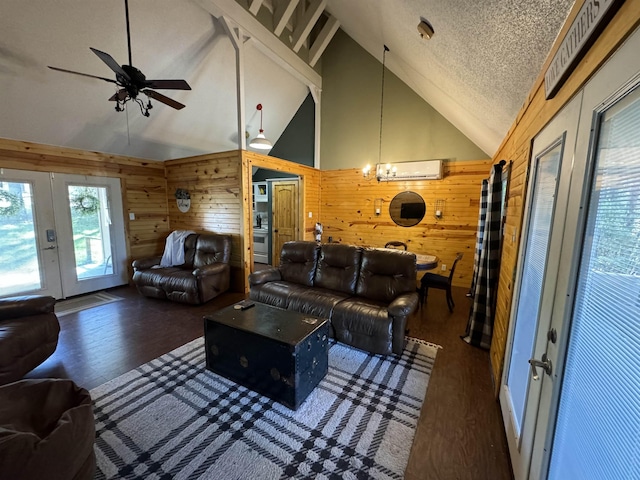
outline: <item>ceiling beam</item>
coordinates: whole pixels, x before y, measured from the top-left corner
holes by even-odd
[[[263,0],[251,0],[249,8],[249,10],[254,16],[258,14],[260,8],[263,2]]]
[[[320,33],[311,46],[309,52],[309,63],[313,68],[326,48],[337,31],[340,25],[339,21],[334,16],[330,15],[326,23]]]
[[[244,33],[252,38],[256,47],[267,56],[292,74],[306,85],[312,85],[322,88],[322,77],[308,64],[295,53],[268,29],[261,24],[253,15],[234,0],[195,0],[200,6],[217,18],[224,16],[232,20]]]
[[[274,29],[274,34],[279,37],[282,33],[289,20],[293,14],[300,0],[292,0],[286,1],[282,0],[279,4],[274,13],[273,19]]]
[[[312,0],[308,8],[305,12],[300,22],[296,27],[293,33],[293,43],[292,48],[294,52],[298,52],[311,32],[311,30],[326,7],[326,0]]]
[[[244,62],[244,49],[243,34],[241,29],[232,24],[230,20],[222,15],[219,19],[228,35],[234,47],[236,54],[236,78],[237,108],[238,148],[241,150],[246,150],[246,139],[245,132],[246,128],[245,117]]]

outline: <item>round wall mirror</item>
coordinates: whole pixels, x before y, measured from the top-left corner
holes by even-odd
[[[409,227],[417,225],[424,217],[426,210],[426,205],[423,199],[419,194],[409,191],[398,193],[391,201],[389,207],[389,212],[392,219],[398,226]]]

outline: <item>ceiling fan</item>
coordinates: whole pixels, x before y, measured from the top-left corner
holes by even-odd
[[[115,84],[121,88],[108,100],[116,102],[115,110],[119,112],[124,111],[127,101],[133,101],[138,104],[144,116],[150,117],[149,111],[152,107],[151,98],[178,110],[186,106],[154,90],[159,89],[192,90],[186,80],[147,80],[144,74],[132,65],[131,42],[129,20],[128,0],[125,1],[126,22],[129,64],[120,66],[109,54],[91,47],[90,48],[115,74],[115,79],[97,76],[56,67],[48,66],[52,70],[99,79]],[[141,92],[149,98],[146,104],[138,97]]]

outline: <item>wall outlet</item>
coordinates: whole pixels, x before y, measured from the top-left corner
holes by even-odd
[[[441,270],[444,271],[446,271],[446,265],[444,264],[441,265]]]
[[[134,219],[135,221],[135,213],[131,212],[129,214],[129,220],[133,221]]]
[[[312,218],[312,212],[310,212],[312,211],[308,212],[308,217],[311,218]]]

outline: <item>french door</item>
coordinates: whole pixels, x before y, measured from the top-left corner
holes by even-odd
[[[640,479],[640,393],[640,103],[640,30],[637,30],[595,75],[578,95],[581,105],[575,133],[575,145],[564,144],[572,159],[567,201],[562,207],[560,194],[564,180],[561,172],[540,291],[541,296],[528,315],[516,315],[517,304],[512,313],[506,364],[501,386],[501,402],[516,479]],[[515,429],[521,438],[514,437],[513,418],[519,415],[508,411],[523,404],[521,422]],[[524,402],[514,401],[517,384],[523,384]],[[514,303],[535,290],[523,290],[521,281]],[[517,339],[518,331],[531,330],[521,344]],[[528,238],[523,236],[522,258],[528,254]],[[525,365],[529,342],[533,345],[530,357]],[[535,208],[530,201],[528,217],[533,217]],[[526,261],[521,259],[519,266],[526,275]],[[561,226],[556,223],[560,214],[564,217]]]
[[[551,312],[558,273],[558,264],[569,194],[569,187],[582,95],[577,95],[534,140],[527,196],[528,201],[523,226],[523,244],[518,262],[515,293],[511,317],[513,326],[508,339],[509,354],[505,366],[500,395],[500,401],[515,479],[526,478],[530,463],[541,390],[544,374],[541,369],[533,376],[529,359],[546,359],[553,335],[557,336],[558,326],[551,327]]]
[[[0,176],[0,296],[27,294],[42,294],[63,298],[127,283],[126,252],[120,183],[120,179],[1,169]]]

